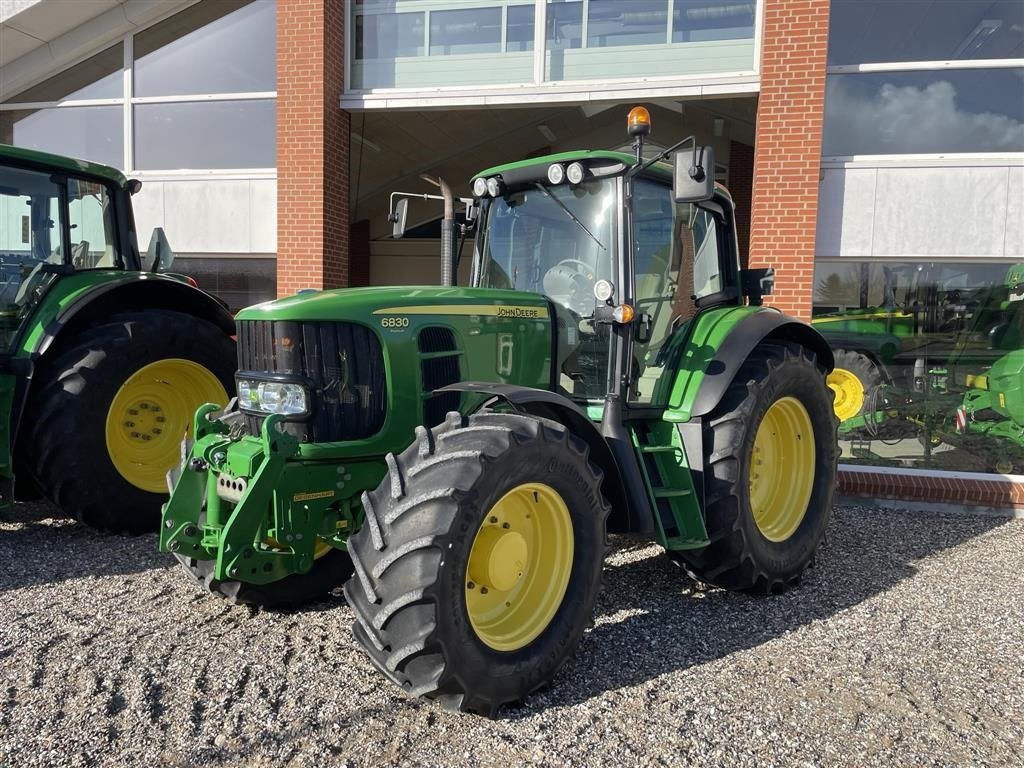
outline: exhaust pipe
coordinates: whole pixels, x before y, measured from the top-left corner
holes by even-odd
[[[444,201],[444,215],[441,225],[441,285],[446,286],[452,286],[454,282],[454,276],[455,250],[457,246],[456,223],[454,216],[454,197],[450,188],[443,178],[435,178],[422,174],[422,179],[439,187]]]

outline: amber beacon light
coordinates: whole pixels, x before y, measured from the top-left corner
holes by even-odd
[[[644,106],[636,106],[628,113],[628,133],[632,136],[646,136],[650,134],[652,129],[650,113]]]

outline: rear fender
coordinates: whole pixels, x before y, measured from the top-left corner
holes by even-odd
[[[714,310],[694,319],[695,328],[678,331],[689,335],[683,344],[684,351],[675,375],[675,382],[664,417],[666,421],[683,422],[709,414],[721,401],[743,364],[758,345],[766,341],[775,341],[795,343],[807,348],[815,354],[818,361],[828,372],[834,368],[834,355],[822,335],[809,325],[770,308],[744,308]],[[738,315],[724,330],[721,326],[720,319],[709,316],[716,311]],[[716,326],[713,334],[704,332],[701,326]],[[719,341],[713,343],[716,334]],[[699,340],[705,334],[707,339]]]

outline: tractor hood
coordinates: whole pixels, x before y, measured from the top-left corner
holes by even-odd
[[[237,316],[238,320],[329,321],[359,322],[381,328],[387,328],[382,319],[391,317],[432,319],[463,317],[518,319],[549,321],[549,304],[545,297],[534,293],[506,290],[432,286],[403,286],[399,287],[374,287],[339,289],[305,293],[253,306],[243,310]]]

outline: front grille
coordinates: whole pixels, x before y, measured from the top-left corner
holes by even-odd
[[[314,382],[314,413],[304,422],[288,422],[285,430],[303,442],[326,442],[365,439],[377,433],[383,425],[386,413],[386,380],[382,350],[376,335],[368,328],[356,324],[339,322],[238,321],[239,370],[246,371],[300,375]],[[263,420],[262,416],[245,414],[250,434],[258,435]]]
[[[461,380],[461,367],[454,333],[448,328],[432,326],[421,329],[418,338],[418,350],[424,356],[421,360],[421,372],[423,391],[427,393],[450,384],[456,383]],[[448,412],[457,410],[461,399],[459,392],[447,392],[425,396],[423,417],[425,426],[430,428],[441,423]]]

